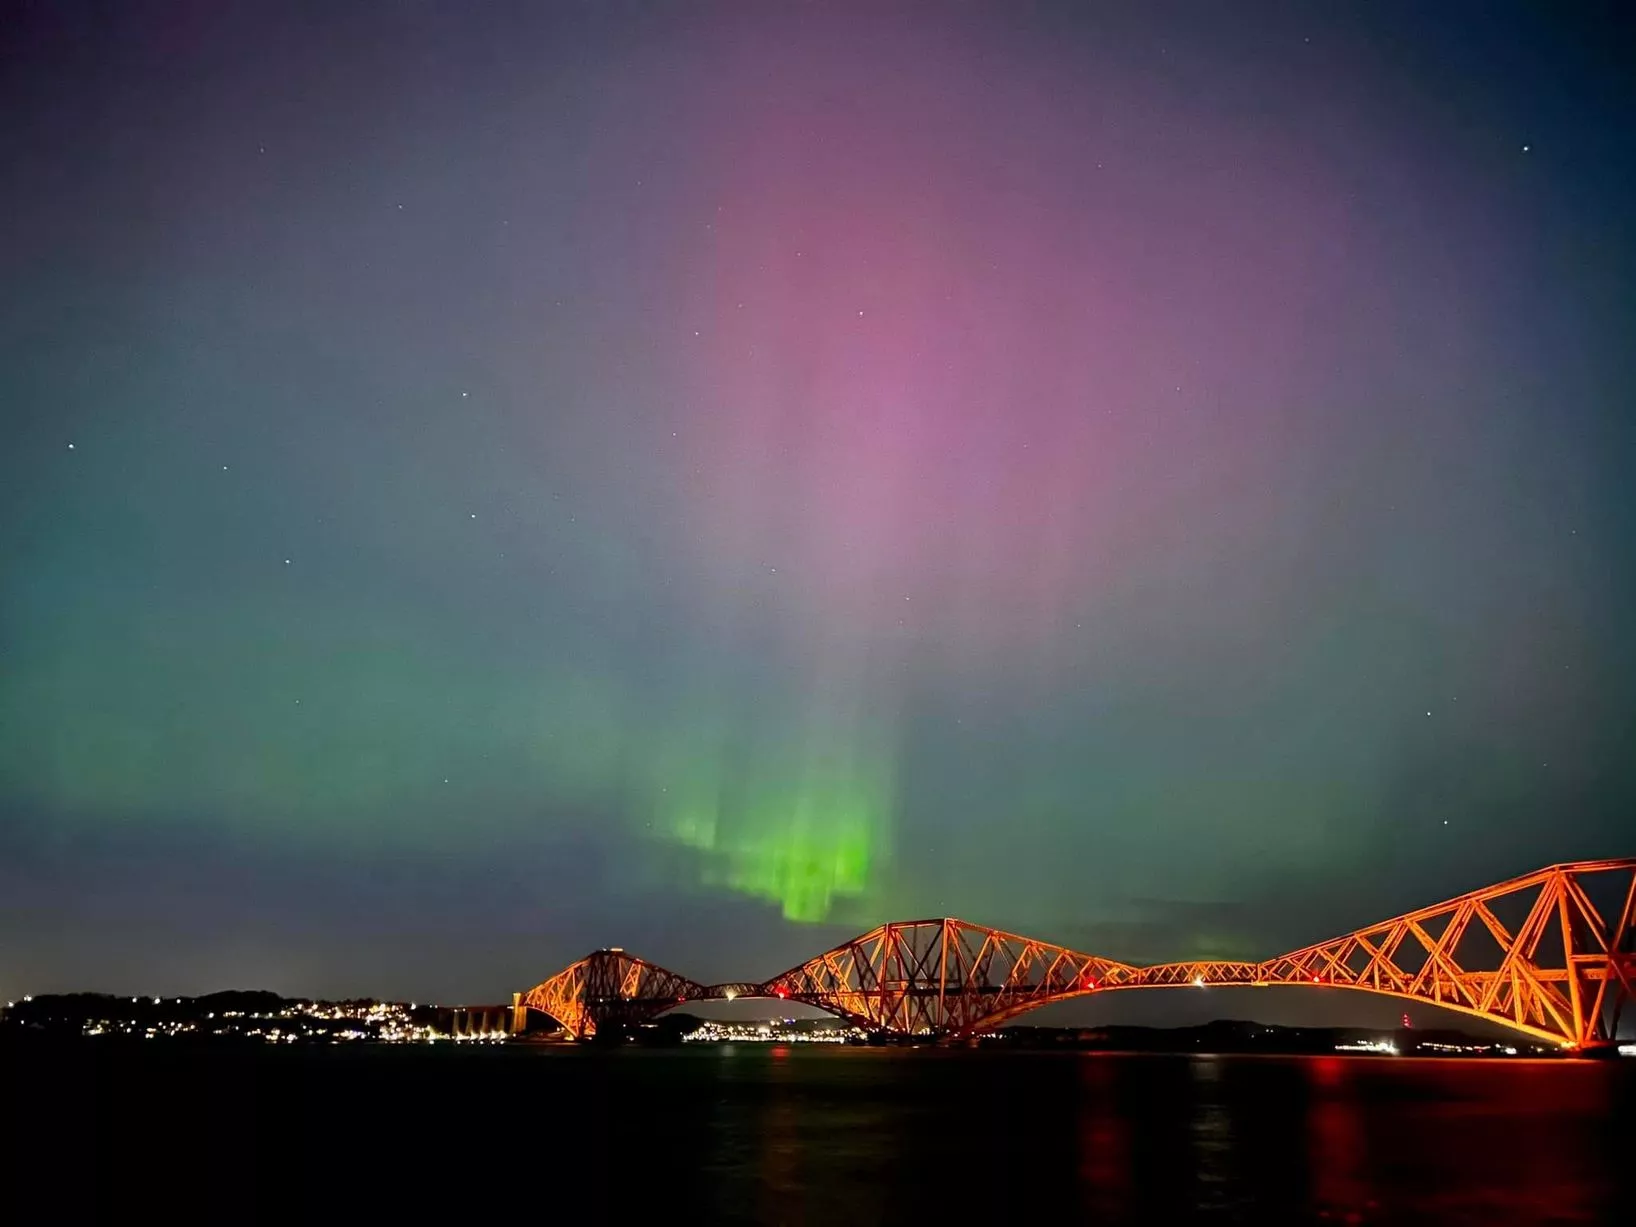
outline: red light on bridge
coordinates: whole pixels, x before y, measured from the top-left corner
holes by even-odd
[[[1314,985],[1320,983],[1320,976],[1315,975],[1311,977],[1311,981]]]
[[[787,999],[789,995],[788,991],[784,986],[780,986],[774,989],[774,995],[780,999]]]
[[[1082,983],[1082,988],[1086,990],[1093,990],[1097,988],[1097,981],[1093,978],[1088,976],[1083,978]]]

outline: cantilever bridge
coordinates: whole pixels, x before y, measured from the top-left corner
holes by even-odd
[[[1261,962],[1203,961],[1137,966],[950,918],[887,923],[765,981],[703,985],[617,949],[596,951],[514,998],[513,1031],[523,1031],[528,1009],[547,1013],[578,1039],[591,1038],[599,1028],[631,1026],[686,1002],[761,997],[802,1002],[846,1019],[873,1033],[934,1038],[973,1036],[1050,1002],[1119,989],[1222,985],[1303,985],[1353,989],[1422,1002],[1473,1015],[1573,1050],[1600,1047],[1616,1039],[1621,1011],[1636,999],[1636,859],[1562,863]]]

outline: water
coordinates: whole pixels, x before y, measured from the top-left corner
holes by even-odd
[[[1618,1195],[1636,1151],[1636,1062],[1434,1061],[1380,1058],[1161,1057],[1094,1054],[750,1046],[651,1051],[518,1048],[341,1048],[229,1051],[141,1045],[0,1050],[0,1089],[12,1128],[5,1202],[86,1206],[99,1194],[128,1207],[204,1209],[223,1222],[353,1209],[466,1220],[496,1214],[542,1222],[828,1224],[1016,1223],[1039,1215],[1063,1223],[1630,1223]],[[66,1159],[75,1174],[66,1182],[51,1173]]]

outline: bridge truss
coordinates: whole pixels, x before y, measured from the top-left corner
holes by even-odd
[[[711,989],[619,949],[602,949],[582,958],[521,996],[516,1009],[532,1009],[551,1016],[579,1040],[593,1037],[599,1026],[629,1027],[650,1019],[667,1009],[690,1000],[711,999]]]
[[[982,1030],[996,1019],[1016,1015],[1046,1003],[1112,986],[1138,970],[1110,960],[951,918],[888,923],[765,982],[764,995],[804,1002],[851,1020],[867,1030],[905,1035],[953,1035]]]
[[[870,1033],[943,1038],[975,1035],[1045,1004],[1100,992],[1134,988],[1301,985],[1366,991],[1461,1011],[1568,1048],[1590,1048],[1614,1042],[1623,1010],[1636,1000],[1636,859],[1559,864],[1261,962],[1207,960],[1136,966],[951,918],[887,923],[763,982],[705,986],[618,950],[597,951],[517,997],[516,1030],[532,1008],[551,1015],[577,1038],[589,1038],[599,1027],[635,1025],[684,1002],[751,996],[799,1001],[852,1021]]]

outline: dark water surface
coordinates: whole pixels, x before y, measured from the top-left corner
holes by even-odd
[[[5,1149],[7,1206],[120,1204],[231,1222],[358,1209],[428,1220],[472,1221],[495,1213],[530,1222],[685,1222],[837,1225],[1050,1222],[1636,1223],[1630,1191],[1636,1164],[1636,1063],[1221,1057],[746,1046],[653,1051],[455,1047],[213,1050],[157,1044],[0,1050],[0,1094],[14,1139]]]

